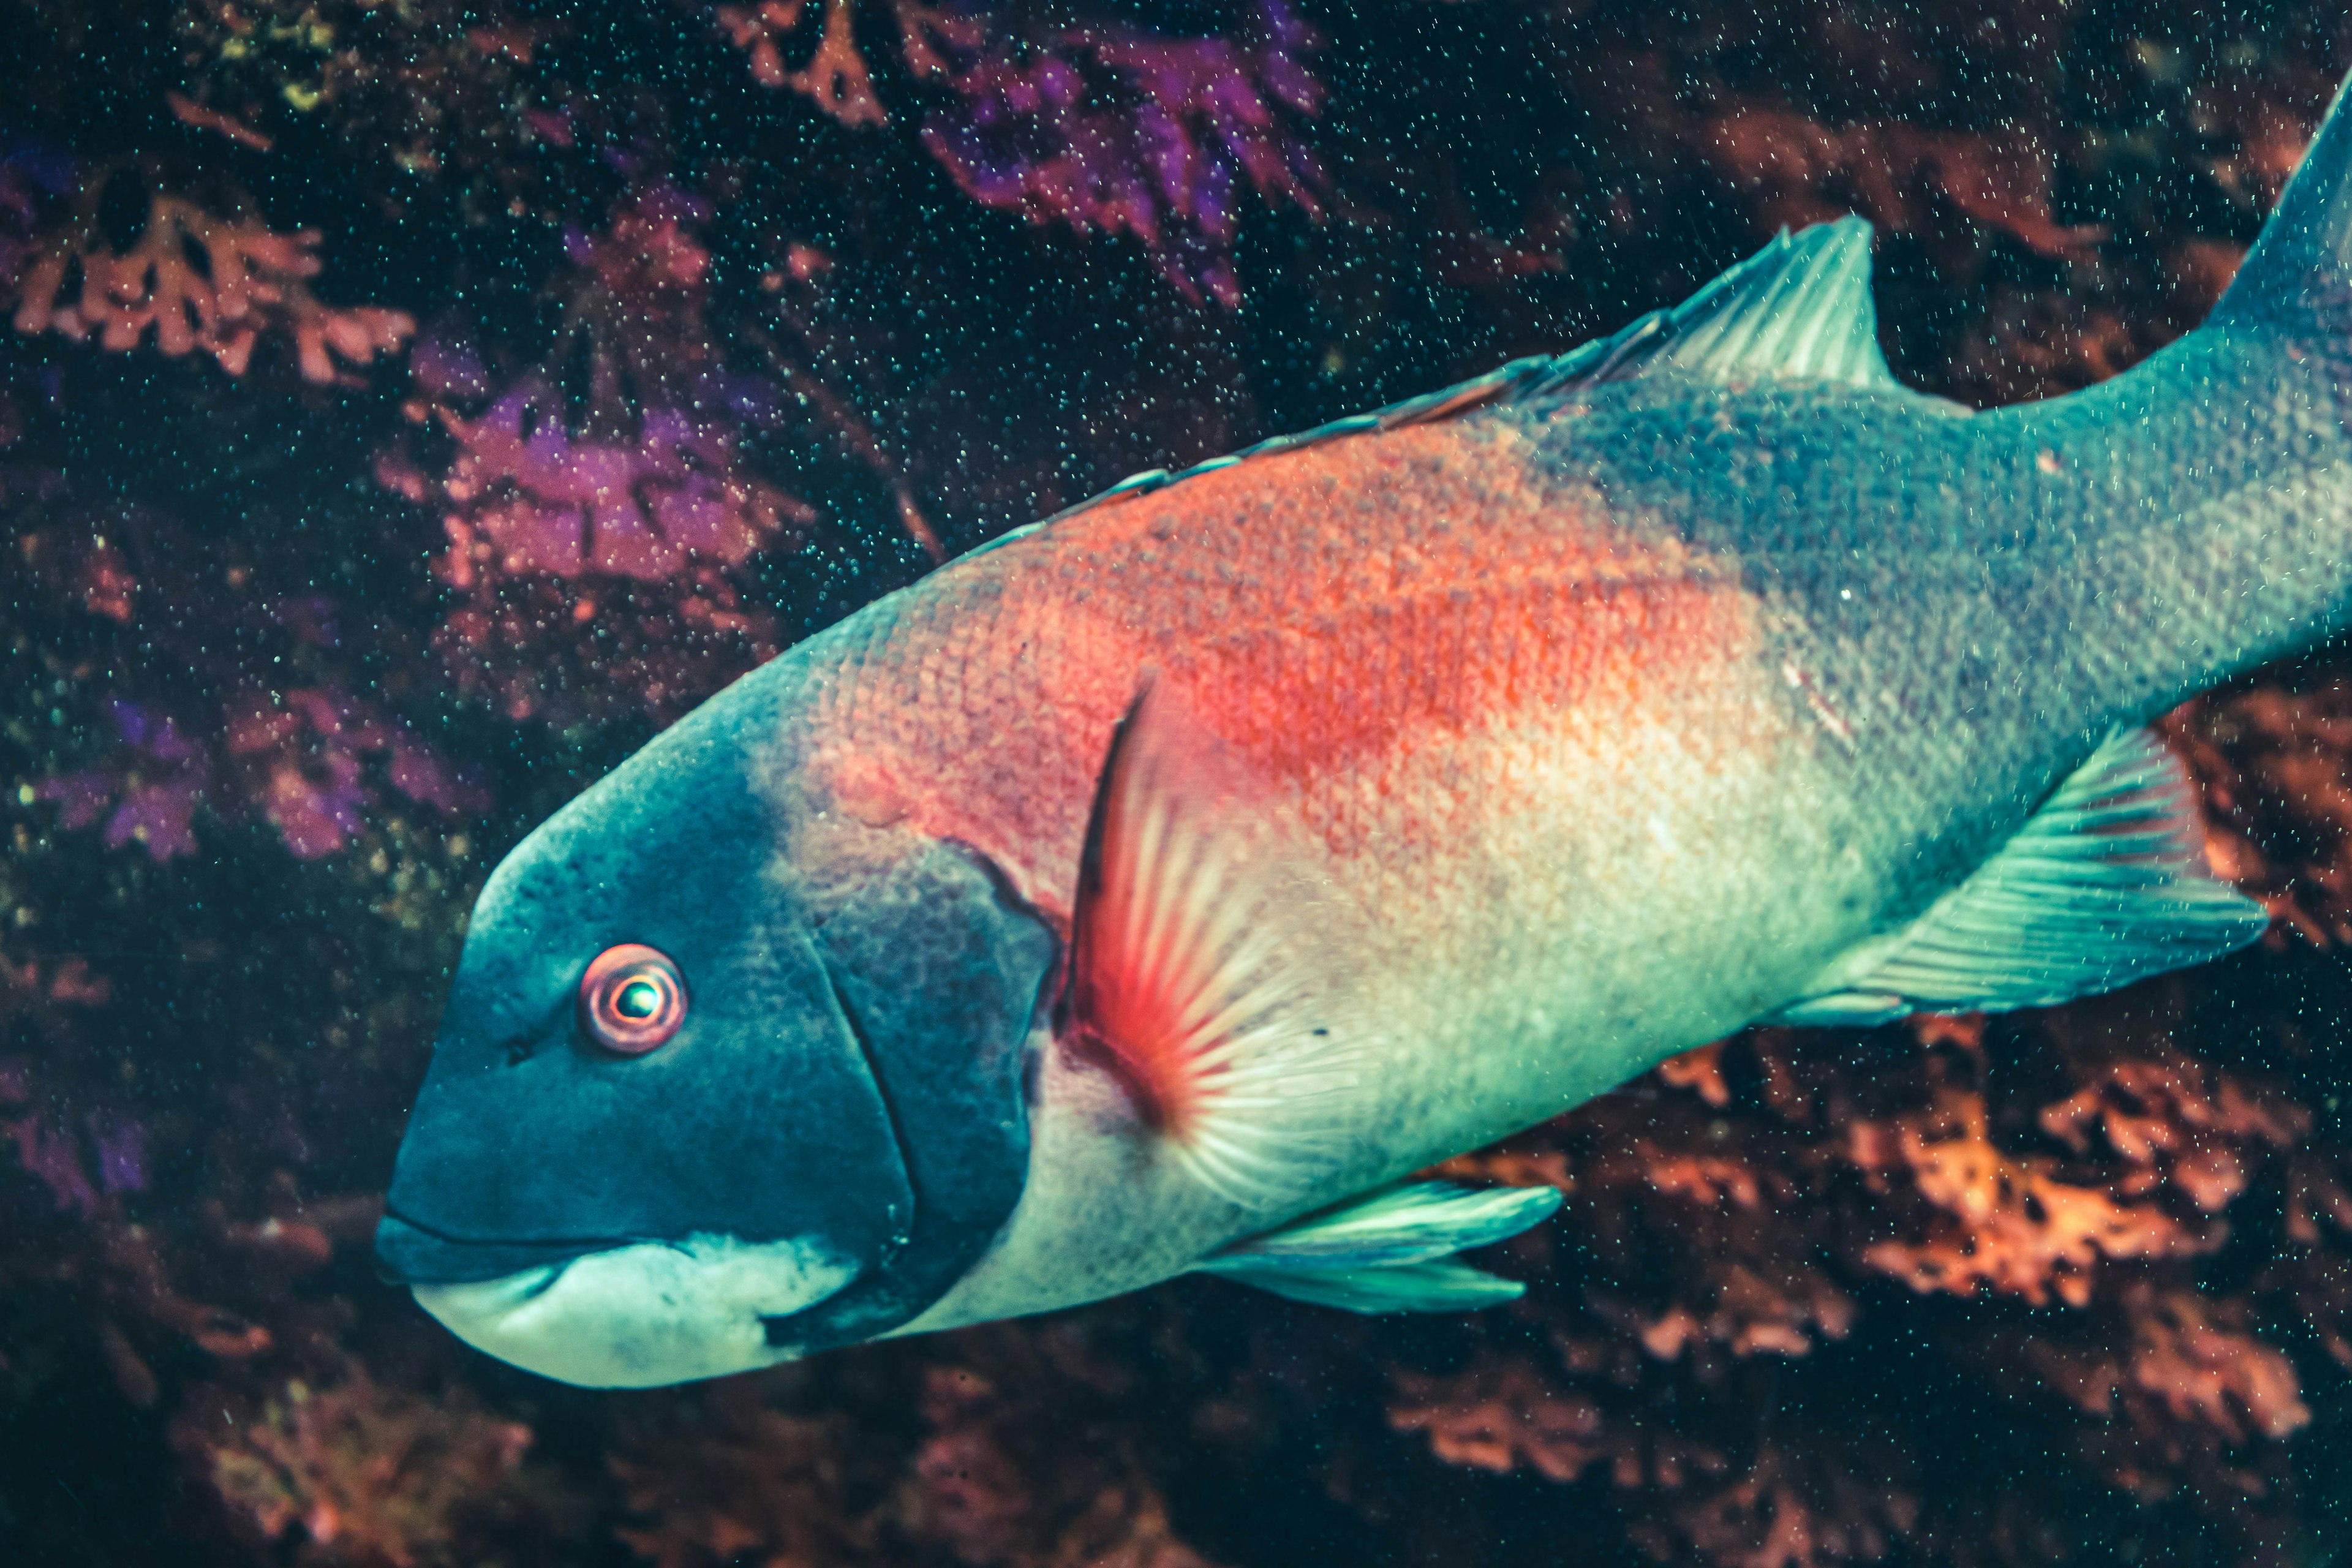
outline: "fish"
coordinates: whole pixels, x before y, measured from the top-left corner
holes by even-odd
[[[2107,383],[2033,405],[1975,413],[1898,384],[1876,344],[1867,224],[1853,217],[1780,236],[1685,300],[1577,349],[1172,474],[1155,471],[972,552],[792,647],[700,706],[530,833],[485,883],[396,1162],[376,1247],[385,1273],[468,1344],[551,1379],[612,1388],[716,1377],[869,1341],[1068,1308],[1194,1273],[1356,1312],[1468,1310],[1522,1289],[1464,1258],[1552,1213],[1553,1190],[1472,1189],[1417,1174],[1750,1024],[1868,1026],[1912,1014],[2041,1007],[2225,955],[2260,936],[2266,912],[2210,869],[2193,783],[2147,725],[2185,697],[2343,630],[2352,613],[2352,122],[2339,98],[2237,276],[2202,326]]]

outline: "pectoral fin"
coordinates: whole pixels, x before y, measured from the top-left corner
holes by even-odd
[[[1364,1043],[1331,931],[1338,918],[1305,874],[1264,801],[1209,735],[1147,691],[1117,729],[1104,764],[1081,866],[1066,987],[1057,1018],[1057,1035],[1083,1058],[1101,1063],[1122,1082],[1146,1129],[1205,1186],[1244,1206],[1277,1206],[1325,1171],[1337,1134],[1334,1112]]]
[[[2053,1005],[2226,954],[2261,936],[2269,918],[2262,906],[2212,876],[2204,862],[2202,828],[2192,784],[2179,763],[2148,730],[2129,730],[2112,735],[1994,857],[1906,928],[1849,950],[1769,1021],[1811,1025],[1874,1025],[1916,1012],[2003,1011]]]
[[[1467,1189],[1437,1181],[1391,1187],[1230,1247],[1194,1268],[1291,1299],[1360,1313],[1465,1310],[1517,1299],[1525,1287],[1462,1263],[1453,1254],[1501,1241],[1538,1225],[1559,1209],[1562,1195],[1552,1187]]]

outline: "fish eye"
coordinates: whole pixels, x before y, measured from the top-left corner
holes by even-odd
[[[673,961],[655,948],[625,942],[607,949],[592,961],[579,986],[582,1026],[597,1045],[620,1055],[637,1056],[655,1050],[675,1035],[686,1016],[687,1002],[682,975]]]

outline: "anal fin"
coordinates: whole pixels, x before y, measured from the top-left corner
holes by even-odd
[[[1562,1194],[1550,1187],[1467,1189],[1437,1181],[1394,1186],[1231,1246],[1194,1268],[1295,1300],[1360,1313],[1470,1310],[1518,1298],[1525,1287],[1463,1263],[1453,1254],[1505,1240],[1540,1223],[1559,1209]]]
[[[1874,1025],[1916,1012],[2004,1011],[2057,1004],[2223,955],[2258,938],[2268,924],[2264,908],[2212,876],[2204,862],[2202,828],[2192,784],[2179,763],[2151,731],[2137,728],[2111,735],[1998,853],[1903,930],[1867,941],[1837,958],[1799,995],[1766,1021],[1806,1025]]]

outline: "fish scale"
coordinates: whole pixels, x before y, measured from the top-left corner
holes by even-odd
[[[1587,521],[1589,507],[1538,486],[1499,491],[1502,432],[1473,426],[1420,430],[1264,458],[1081,516],[973,562],[974,574],[930,580],[835,648],[812,644],[804,657],[825,692],[807,728],[817,763],[928,782],[903,791],[903,807],[926,830],[982,845],[1038,904],[1066,912],[1090,783],[1108,736],[1149,668],[1184,690],[1207,725],[1287,784],[1316,826],[1349,841],[1410,819],[1412,767],[1440,756],[1507,752],[1510,737],[1577,703],[1643,704],[1642,661],[1685,667],[1723,661],[1739,638],[1746,611],[1719,578],[1667,539]],[[1358,565],[1415,547],[1423,565],[1407,593]],[[1364,785],[1402,815],[1384,825],[1354,818]],[[1336,514],[1314,500],[1326,484],[1379,499]],[[961,702],[934,705],[924,695],[931,680],[962,690]],[[1388,447],[1411,439],[1416,464]]]
[[[1757,1016],[1852,942],[1923,910],[2006,839],[2105,731],[2247,661],[2244,645],[2170,682],[2081,648],[2094,608],[2119,589],[2084,585],[2084,552],[2145,515],[2155,452],[2210,468],[2201,449],[2270,431],[2197,409],[2168,426],[2134,416],[2148,400],[1975,416],[1911,392],[1670,376],[1572,388],[1406,430],[1358,434],[1222,468],[1059,521],[917,590],[907,646],[936,658],[942,639],[987,663],[1017,645],[1024,658],[971,731],[927,731],[902,752],[845,713],[828,742],[900,778],[926,778],[909,826],[978,847],[1040,908],[1066,920],[1086,816],[992,802],[992,780],[1088,779],[1143,669],[1170,678],[1213,732],[1282,781],[1329,875],[1366,913],[1364,973],[1412,978],[1373,987],[1391,1021],[1364,1115],[1388,1135],[1334,1186],[1366,1185],[1503,1131]],[[876,711],[905,711],[889,637],[836,673]],[[2158,363],[2146,374],[2210,384],[2207,365]],[[2205,342],[2192,352],[2227,361],[2242,347]],[[1408,557],[1423,570],[1402,587],[1391,563]],[[1205,595],[1200,563],[1228,563]]]
[[[1091,788],[1109,734],[1150,669],[1219,738],[1269,777],[1319,851],[1317,864],[1362,915],[1362,973],[1412,977],[1380,989],[1393,1058],[1371,1071],[1450,1110],[1412,1142],[1391,1139],[1340,1181],[1371,1182],[1424,1159],[1423,1146],[1505,1127],[1566,1078],[1614,1080],[1657,1042],[1734,1026],[1826,959],[1849,933],[1834,927],[1759,947],[1754,962],[1714,964],[1719,985],[1676,979],[1684,1001],[1664,1011],[1645,988],[1596,985],[1644,949],[1703,963],[1727,912],[1722,847],[1738,842],[1775,863],[1820,837],[1812,822],[1786,832],[1770,789],[1725,789],[1727,777],[1787,778],[1784,752],[1809,749],[1808,718],[1764,658],[1756,601],[1728,561],[1656,524],[1607,514],[1588,486],[1547,473],[1543,450],[1496,415],[1262,457],[1072,518],[918,586],[832,649],[821,638],[802,655],[825,696],[810,710],[808,785],[900,830],[972,845],[1034,905],[1067,927]],[[1768,930],[1789,901],[1774,879],[1758,879],[1755,920]],[[1361,1114],[1393,1128],[1415,1113],[1371,1095]],[[966,693],[953,703],[926,697],[931,679]],[[1628,836],[1623,823],[1664,819],[1673,826]],[[1419,563],[1402,595],[1393,562]]]
[[[575,1383],[642,1384],[747,1369],[841,1343],[1055,1309],[1203,1269],[1304,1300],[1370,1311],[1475,1307],[1516,1289],[1449,1257],[1538,1221],[1555,1201],[1396,1183],[1432,1163],[1570,1108],[1673,1054],[1756,1021],[1869,1026],[1911,1013],[2042,1005],[2229,952],[2260,934],[2266,916],[2206,866],[2193,784],[2142,723],[2187,694],[2341,630],[2352,609],[2352,121],[2336,111],[2211,321],[2112,383],[2046,404],[1976,415],[1899,386],[1877,351],[1859,220],[1786,235],[1685,301],[1586,347],[1172,475],[1152,473],[957,562],[790,650],[668,731],[520,845],[486,886],[393,1188],[378,1249],[444,1322],[490,1352]],[[674,980],[656,1046],[603,1034],[582,975],[626,961]]]

